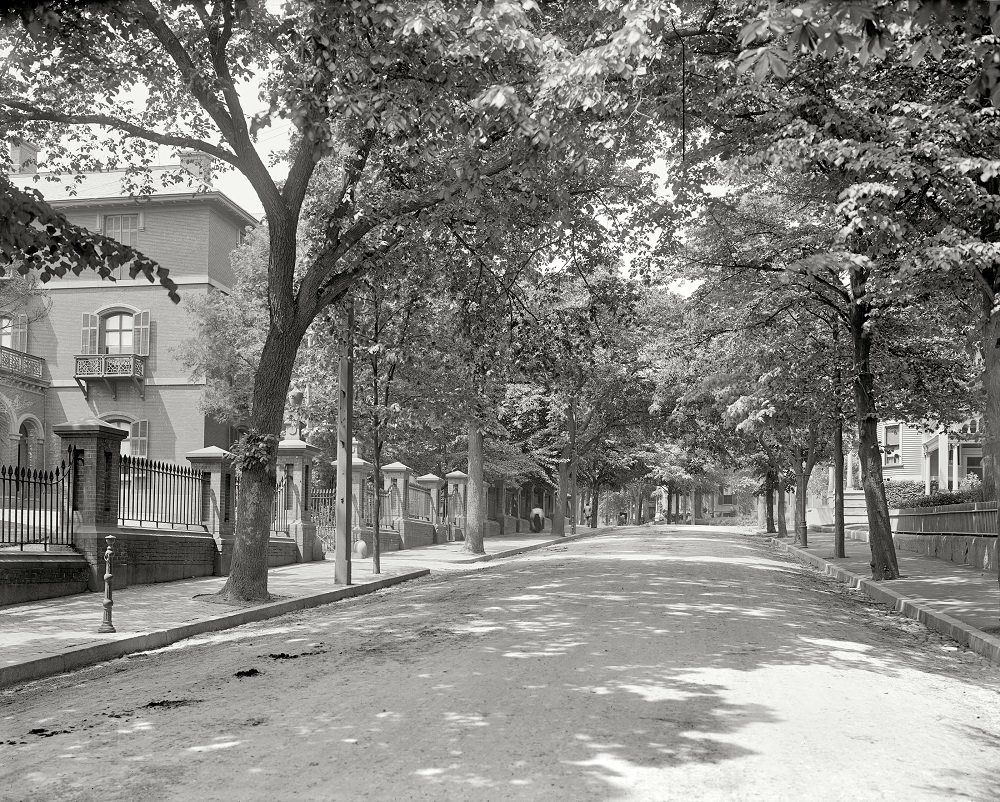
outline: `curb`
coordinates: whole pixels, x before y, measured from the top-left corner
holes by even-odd
[[[837,566],[818,556],[773,537],[767,537],[767,542],[811,565],[825,574],[850,587],[861,590],[866,596],[910,618],[918,621],[933,630],[945,635],[1000,666],[1000,638],[986,633],[947,614],[915,601],[882,583],[861,576]]]
[[[190,637],[210,632],[219,631],[350,598],[364,595],[431,574],[429,569],[418,569],[364,584],[352,585],[330,591],[270,603],[228,614],[162,630],[156,630],[122,639],[89,645],[63,653],[0,668],[0,688],[118,658],[128,654],[161,648]]]
[[[558,537],[551,540],[491,554],[485,554],[466,559],[454,561],[454,564],[470,564],[484,562],[514,556],[560,544],[598,536],[614,531],[612,527],[604,527],[592,532],[587,532]]]

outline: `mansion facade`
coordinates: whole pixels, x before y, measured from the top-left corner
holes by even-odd
[[[10,147],[15,172],[9,179],[21,189],[36,188],[50,204],[75,224],[103,233],[135,248],[167,269],[178,286],[181,302],[175,305],[160,285],[118,274],[115,281],[102,280],[96,273],[70,274],[47,283],[44,293],[6,301],[0,312],[0,463],[36,468],[58,464],[61,446],[51,427],[66,421],[96,418],[129,432],[122,452],[163,461],[182,462],[186,453],[209,446],[229,447],[234,439],[230,427],[204,415],[199,408],[205,385],[175,355],[178,344],[197,329],[191,302],[218,291],[227,292],[235,281],[229,255],[257,220],[211,185],[211,158],[196,152],[181,153],[181,165],[153,168],[148,176],[151,186],[138,196],[125,170],[59,177],[36,172],[36,149],[22,144]]]

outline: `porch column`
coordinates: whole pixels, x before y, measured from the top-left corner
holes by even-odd
[[[925,495],[931,495],[931,457],[930,452],[925,444],[923,451],[923,455],[922,468],[924,480],[924,491]]]
[[[208,533],[213,536],[216,544],[213,573],[218,576],[228,576],[234,542],[234,519],[235,479],[230,452],[215,446],[188,452],[185,456],[194,469],[204,474],[202,505],[202,519]]]
[[[286,488],[286,493],[291,492],[291,508],[289,512],[288,534],[296,541],[299,562],[306,562],[318,559],[318,547],[315,524],[312,520],[309,495],[312,481],[311,470],[314,457],[321,453],[319,448],[299,439],[287,439],[278,443],[278,461],[280,465],[291,466],[290,473],[285,474],[293,480],[291,489]]]
[[[120,476],[120,443],[128,436],[126,432],[97,419],[86,419],[55,425],[52,430],[61,438],[63,450],[73,449],[73,545],[85,556],[90,567],[89,590],[100,591],[104,585],[106,535],[118,535]],[[120,551],[114,556],[113,589],[127,588],[126,555]],[[115,546],[120,550],[124,547],[119,543]]]
[[[938,479],[939,491],[947,491],[949,488],[950,474],[949,470],[950,448],[949,438],[947,432],[943,432],[938,435]]]
[[[846,452],[846,480],[845,485],[847,490],[852,490],[856,489],[854,478],[855,455],[853,449],[851,449]]]
[[[961,444],[956,443],[953,450],[952,478],[952,488],[955,492],[959,489],[960,481],[960,471],[961,463],[960,454]]]

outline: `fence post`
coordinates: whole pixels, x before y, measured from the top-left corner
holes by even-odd
[[[213,575],[226,576],[229,572],[234,544],[235,502],[235,479],[231,453],[216,445],[188,452],[185,456],[193,468],[209,476],[204,488],[204,496],[202,500],[203,522],[208,533],[213,536],[216,546],[213,564]]]
[[[292,465],[290,477],[292,483],[291,492],[292,506],[289,512],[288,535],[294,539],[298,548],[298,562],[306,562],[320,559],[321,545],[316,536],[316,526],[312,518],[309,499],[309,492],[312,482],[312,459],[320,453],[319,448],[299,439],[286,439],[278,443],[278,465]]]
[[[74,546],[85,556],[90,567],[88,587],[92,591],[102,591],[104,586],[106,535],[118,535],[120,476],[120,443],[129,435],[124,431],[95,418],[55,425],[52,430],[61,438],[64,451],[71,448],[75,456],[73,471]],[[117,556],[117,569],[114,574],[114,590],[120,590],[128,586],[128,560],[123,540],[119,537],[120,550]]]
[[[434,542],[439,542],[439,528],[446,523],[439,514],[440,506],[441,490],[446,484],[445,480],[432,473],[429,473],[413,479],[414,483],[430,491],[432,507],[431,512],[431,523],[434,524],[435,531]]]
[[[393,497],[393,487],[396,491],[395,497],[399,500],[399,507],[391,512],[398,515],[401,520],[407,518],[409,511],[408,507],[409,501],[408,494],[410,478],[413,470],[408,466],[400,462],[394,462],[382,467],[383,489],[388,491],[390,502]]]

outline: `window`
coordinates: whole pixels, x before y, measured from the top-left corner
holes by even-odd
[[[109,419],[104,422],[109,425],[127,432],[129,436],[121,442],[121,454],[124,455],[144,458],[148,456],[148,420],[131,421],[124,419]]]
[[[899,465],[901,463],[900,440],[900,425],[897,424],[893,425],[886,425],[884,431],[884,445],[883,464],[887,466]]]
[[[982,456],[966,456],[966,475],[972,474],[977,476],[981,481],[983,478]]]
[[[22,352],[27,352],[27,315],[21,314],[17,315],[0,315],[0,346]]]
[[[88,313],[83,314],[81,351],[82,355],[99,354],[134,354],[145,356],[149,353],[149,337],[150,327],[148,310],[136,313],[115,310],[100,316]]]
[[[102,319],[100,348],[102,353],[113,354],[133,354],[134,317],[130,314],[119,313],[108,316]]]
[[[139,228],[139,214],[129,214],[127,215],[104,215],[103,231],[105,235],[113,238],[125,245],[135,247],[137,243],[137,235]]]

